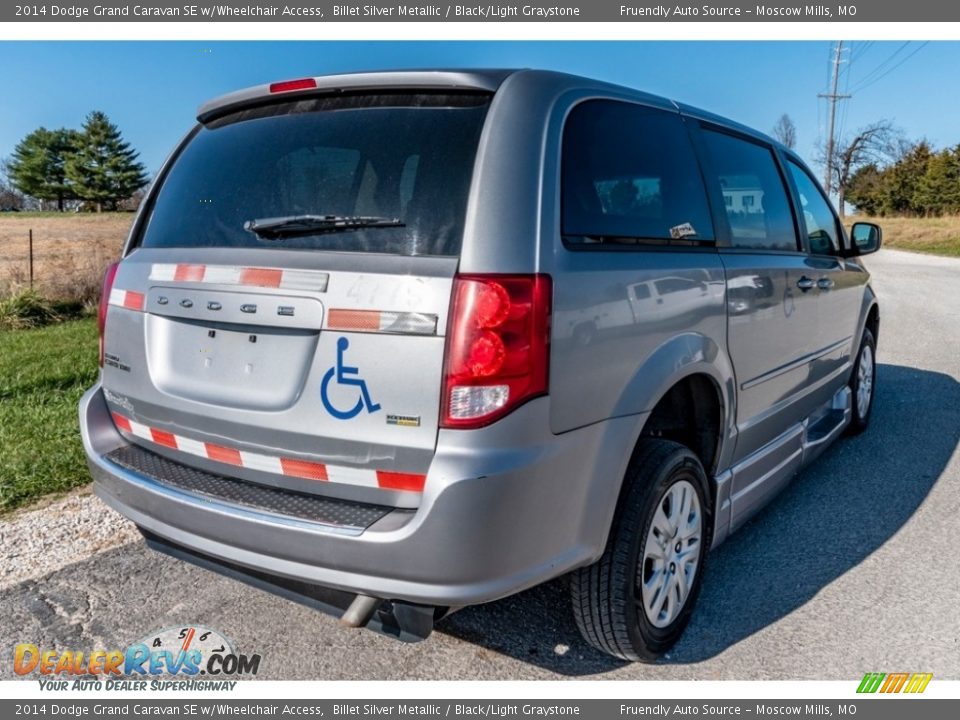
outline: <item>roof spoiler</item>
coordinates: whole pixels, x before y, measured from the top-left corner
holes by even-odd
[[[516,71],[512,70],[476,70],[472,71],[437,70],[354,73],[301,78],[259,85],[224,95],[203,104],[198,110],[197,119],[204,124],[215,118],[242,108],[258,105],[278,98],[299,95],[325,95],[367,90],[453,90],[495,92],[506,78]]]

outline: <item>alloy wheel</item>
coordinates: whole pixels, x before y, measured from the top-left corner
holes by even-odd
[[[690,593],[698,567],[703,533],[703,520],[699,497],[693,485],[688,480],[680,480],[668,488],[659,501],[646,538],[639,564],[637,582],[640,596],[637,600],[653,627],[663,628],[671,624],[681,612]]]

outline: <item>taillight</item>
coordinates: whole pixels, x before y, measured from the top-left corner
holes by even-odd
[[[502,417],[527,400],[546,393],[548,388],[549,330],[551,307],[551,278],[547,275],[458,275],[454,281],[445,363],[442,399],[441,426],[447,428],[474,428],[486,425]]]
[[[113,286],[119,263],[113,263],[106,270],[104,277],[98,312],[99,354],[99,365],[103,368],[104,360],[104,336],[107,313],[110,295]]]

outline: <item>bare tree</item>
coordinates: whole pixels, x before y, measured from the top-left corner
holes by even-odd
[[[796,147],[796,126],[788,114],[784,113],[780,117],[775,124],[772,130],[772,134],[774,138],[787,147],[793,149]]]
[[[8,165],[8,160],[5,158],[0,158],[0,211],[19,210],[24,208],[24,199],[21,193],[15,190],[9,180]]]
[[[840,216],[844,217],[844,207],[847,190],[854,175],[861,168],[870,164],[881,166],[900,156],[904,145],[901,131],[894,127],[889,120],[880,120],[857,130],[855,134],[841,139],[835,143],[832,162],[831,187],[827,188],[828,192],[836,194]],[[819,161],[826,166],[826,151],[821,148]]]

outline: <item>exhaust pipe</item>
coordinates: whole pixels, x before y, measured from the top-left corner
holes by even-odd
[[[339,620],[340,625],[345,627],[356,628],[365,626],[370,620],[381,602],[380,599],[358,593]]]
[[[432,632],[435,621],[455,608],[442,608],[351,593],[265,573],[217,559],[172,543],[141,527],[140,530],[151,548],[208,570],[242,582],[338,618],[342,627],[363,627],[406,643],[424,641]]]

